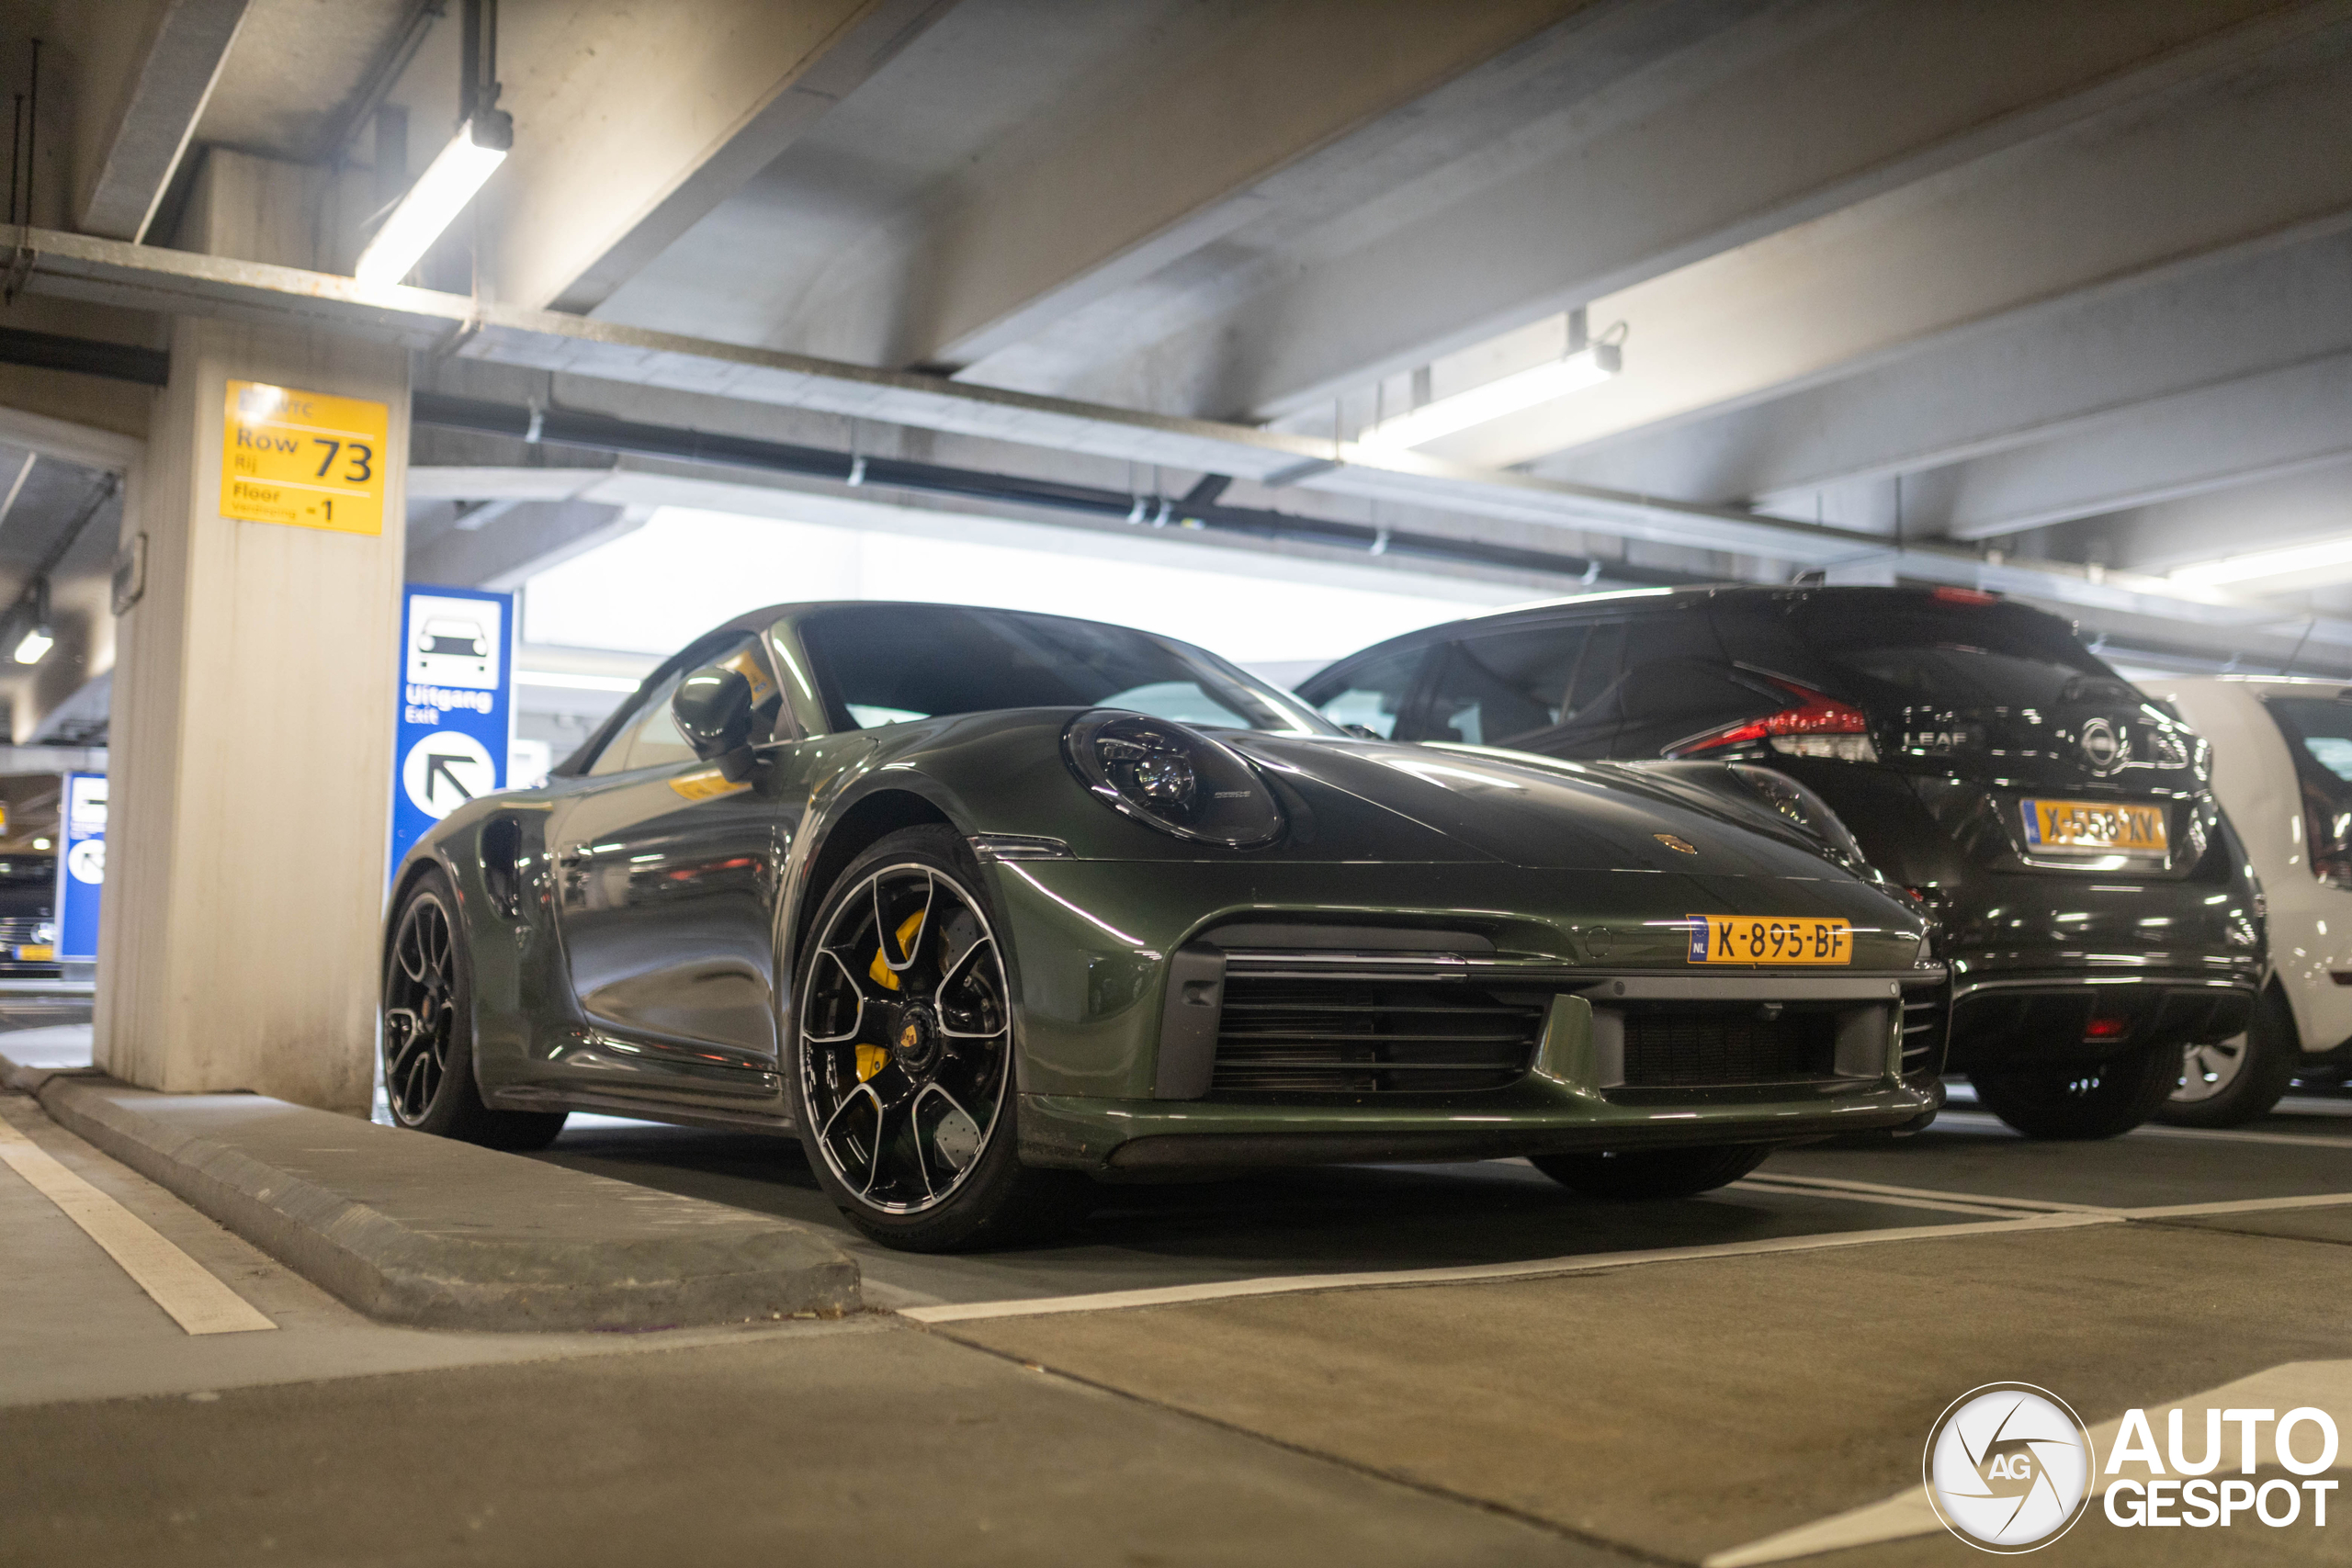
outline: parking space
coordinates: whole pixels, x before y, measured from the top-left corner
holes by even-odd
[[[2352,1214],[2352,1122],[2331,1115],[2345,1100],[2296,1098],[2256,1126],[2222,1134],[2149,1126],[2116,1140],[2074,1144],[2032,1142],[1970,1109],[1949,1110],[1928,1132],[1905,1139],[1804,1146],[1778,1154],[1751,1178],[1720,1191],[1676,1202],[1616,1205],[1578,1198],[1521,1161],[1311,1168],[1194,1184],[1102,1188],[1089,1222],[1060,1243],[1008,1253],[925,1258],[867,1243],[822,1196],[795,1141],[578,1116],[544,1157],[570,1168],[824,1226],[860,1258],[873,1299],[903,1308],[1199,1287],[1257,1280],[1519,1265],[1705,1247],[1736,1250],[1887,1231],[2007,1224],[2078,1209],[2119,1211],[2289,1202],[2341,1194]],[[2165,1220],[2262,1234],[2329,1235],[2335,1210],[2296,1206]]]
[[[1800,1532],[1832,1530],[1838,1565],[1949,1562],[1953,1544],[1901,1507],[1927,1426],[1958,1392],[1994,1380],[2058,1388],[2093,1423],[2247,1380],[2289,1375],[2315,1400],[2351,1374],[2335,1303],[2352,1293],[2352,1193],[2328,1101],[2294,1103],[2249,1134],[2188,1137],[2155,1130],[2088,1145],[2026,1143],[1962,1109],[1918,1138],[1785,1152],[1733,1189],[1680,1202],[1608,1206],[1575,1197],[1520,1162],[1298,1171],[1191,1186],[1113,1189],[1083,1229],[1055,1246],[945,1258],[889,1253],[855,1240],[829,1212],[792,1143],[582,1116],[543,1158],[599,1174],[824,1225],[857,1252],[875,1311],[843,1321],[614,1336],[436,1333],[373,1324],[48,1122],[25,1097],[0,1097],[0,1118],[259,1308],[274,1332],[189,1336],[32,1187],[0,1170],[0,1241],[32,1266],[0,1275],[12,1354],[0,1366],[0,1435],[20,1464],[0,1485],[0,1562],[72,1540],[78,1562],[400,1559],[363,1526],[421,1490],[435,1498],[435,1552],[628,1561],[688,1528],[707,1550],[744,1549],[782,1530],[828,1561],[878,1562],[956,1532],[963,1561],[1295,1562],[1304,1553],[1365,1562],[1767,1562],[1815,1557]],[[2134,1539],[2134,1562],[2330,1562],[2322,1534]],[[153,1507],[128,1515],[107,1503],[97,1456],[148,1474]],[[2081,1561],[2111,1561],[2122,1540],[2095,1516]],[[916,1500],[877,1506],[905,1466],[923,1475]]]

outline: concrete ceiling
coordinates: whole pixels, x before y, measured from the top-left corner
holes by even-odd
[[[1169,490],[1227,470],[1245,503],[1517,543],[1548,532],[1561,549],[1660,570],[1770,581],[1812,566],[1850,581],[1982,570],[2121,625],[2202,624],[2202,648],[2336,647],[2352,585],[2306,575],[2174,599],[2162,573],[2211,556],[2352,531],[2352,0],[1502,0],[1365,6],[1347,0],[681,0],[655,14],[620,0],[506,0],[500,60],[518,148],[481,199],[484,248],[480,304],[583,311],[619,337],[512,333],[425,366],[424,383],[480,395],[482,359],[546,372],[508,396],[580,402],[628,417],[1106,482],[1107,466],[1166,463]],[[378,87],[409,117],[408,166],[431,154],[454,111],[454,0],[396,73],[418,6],[404,0],[252,0],[192,137],[300,160],[372,157],[368,138],[340,145]],[[1566,310],[1627,332],[1622,377],[1390,461],[1342,445],[1381,415],[1556,355]],[[510,573],[589,525],[522,506],[438,544]],[[655,361],[631,329],[843,362],[833,380],[775,369],[763,392],[716,353]],[[865,384],[855,367],[944,373],[969,392]],[[1063,416],[1002,392],[1090,404]]]

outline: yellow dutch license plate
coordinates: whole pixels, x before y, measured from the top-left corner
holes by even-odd
[[[24,962],[41,962],[52,960],[54,955],[53,947],[48,945],[24,944],[17,947],[15,953],[17,959]]]
[[[1838,919],[1749,917],[1691,915],[1689,963],[1711,964],[1849,964],[1853,956],[1851,922]]]
[[[2161,805],[2028,798],[2022,801],[2025,835],[2030,852],[2084,853],[2165,853],[2168,849],[2167,810]]]

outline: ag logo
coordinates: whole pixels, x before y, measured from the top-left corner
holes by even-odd
[[[2063,1536],[2087,1509],[2093,1462],[2087,1430],[2069,1406],[2044,1389],[2021,1383],[1996,1383],[1972,1390],[1948,1407],[1931,1431],[1922,1465],[1928,1494],[1939,1519],[1961,1540],[1985,1551],[2010,1554],[2034,1551]]]
[[[2109,721],[2102,717],[2093,717],[2083,725],[2079,738],[2080,748],[2095,772],[2105,773],[2115,765],[2123,754],[2123,744]]]

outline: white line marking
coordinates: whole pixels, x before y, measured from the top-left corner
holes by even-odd
[[[0,1162],[6,1163],[100,1246],[136,1283],[190,1336],[269,1330],[278,1326],[129,1210],[62,1165],[7,1121],[0,1117]]]
[[[2271,1198],[2124,1209],[2115,1212],[2134,1220],[2238,1213],[2319,1207],[2352,1207],[2352,1192]]]
[[[2352,1152],[2352,1137],[2328,1137],[2312,1135],[2211,1129],[2199,1129],[2151,1124],[2139,1127],[2127,1135],[2195,1141],[2234,1142],[2277,1145],[2316,1147]]]
[[[1923,1189],[1841,1179],[1814,1177],[1765,1170],[1751,1178],[1792,1186],[1853,1193],[1920,1198],[1953,1202],[1977,1204],[2017,1212],[2040,1213],[2072,1213],[2103,1214],[2113,1212],[2109,1206],[2078,1204],[2049,1200]]]
[[[1784,1196],[1838,1201],[1883,1207],[1916,1209],[1996,1218],[2018,1218],[2027,1211],[1979,1202],[1946,1201],[1942,1199],[1857,1191],[1836,1188],[1788,1185],[1769,1178],[1751,1177],[1732,1184],[1732,1189]]]
[[[1922,1485],[1912,1485],[1887,1498],[1703,1558],[1701,1568],[1749,1568],[1874,1543],[1937,1533],[1942,1528]],[[2154,1431],[2168,1430],[2171,1410],[2189,1412],[2217,1407],[2286,1409],[2306,1404],[2337,1410],[2352,1401],[2352,1360],[2288,1363],[2145,1412]],[[2090,1430],[2094,1453],[2110,1452],[2122,1423],[2120,1415]],[[2093,1474],[2093,1505],[2117,1479],[2147,1479],[2139,1461],[2129,1461],[2132,1474],[2111,1476],[2102,1472]]]
[[[1875,1194],[1923,1200],[1916,1206],[1962,1209],[1975,1206],[1989,1213],[2007,1210],[2072,1213],[2135,1220],[2321,1207],[2352,1206],[2352,1192],[2147,1206],[2089,1205],[1914,1189],[1841,1179],[1773,1174],[1768,1171],[1744,1179],[1740,1186],[1759,1185],[1793,1193],[1820,1190],[1820,1196],[1852,1195],[1864,1201]]]
[[[1274,1277],[1084,1294],[909,1308],[899,1315],[926,1324],[1102,1311],[1260,1296],[1373,1288],[1488,1281],[1572,1275],[1647,1264],[1792,1253],[1890,1242],[2020,1233],[2118,1223],[2112,1214],[2036,1214],[1987,1222],[1819,1234],[1746,1242],[1610,1253],[1510,1263],[1340,1274]]]

